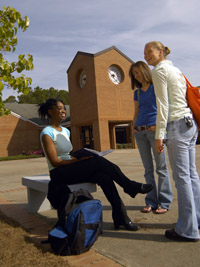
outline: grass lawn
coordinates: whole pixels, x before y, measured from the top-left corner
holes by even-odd
[[[10,156],[4,157],[0,157],[0,161],[4,161],[15,160],[25,159],[34,158],[42,157],[39,155],[17,155],[15,156]]]

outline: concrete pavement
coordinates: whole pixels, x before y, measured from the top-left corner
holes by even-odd
[[[141,227],[140,231],[132,232],[121,230],[117,231],[113,230],[113,226],[111,214],[111,208],[103,193],[99,187],[96,193],[93,193],[94,198],[101,199],[103,206],[103,235],[99,237],[95,244],[89,252],[76,256],[65,257],[68,262],[71,266],[117,266],[139,267],[152,266],[168,266],[178,267],[181,266],[194,267],[199,266],[200,258],[199,252],[200,250],[200,241],[196,243],[182,243],[170,241],[164,237],[165,230],[173,228],[177,219],[177,198],[176,191],[173,180],[172,185],[174,197],[171,209],[165,214],[159,215],[152,213],[146,214],[139,212],[144,205],[144,195],[138,194],[134,200],[124,193],[122,189],[118,186],[119,192],[127,208],[128,214],[133,221],[138,223]],[[29,214],[27,211],[27,198],[26,189],[21,183],[21,177],[31,175],[48,173],[47,165],[45,158],[39,158],[26,160],[8,161],[0,162],[0,210],[23,226],[31,236],[32,240],[38,244],[47,235],[48,231],[56,221],[56,211],[52,210],[35,214]],[[145,182],[144,177],[144,171],[138,151],[138,150],[127,149],[125,150],[117,150],[105,157],[117,164],[130,179],[140,182]],[[196,145],[196,158],[198,171],[200,175],[200,145]],[[50,249],[46,246],[46,250]]]

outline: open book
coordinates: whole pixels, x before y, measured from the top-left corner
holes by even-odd
[[[70,153],[70,155],[74,157],[79,159],[79,158],[91,156],[104,156],[114,151],[113,150],[113,149],[106,150],[101,152],[91,149],[86,148],[82,148],[78,150]]]

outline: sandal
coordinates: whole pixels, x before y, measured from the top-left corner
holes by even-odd
[[[150,205],[146,205],[148,206],[143,207],[141,211],[141,212],[146,213],[148,213],[152,211],[152,207]]]
[[[158,206],[158,207],[155,211],[156,214],[163,214],[167,212],[169,210],[160,206]]]

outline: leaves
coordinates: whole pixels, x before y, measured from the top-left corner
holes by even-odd
[[[4,85],[0,80],[0,92],[3,90],[4,86]]]
[[[26,58],[25,55],[18,55],[18,62],[9,62],[4,59],[3,53],[8,52],[14,52],[18,41],[17,36],[18,29],[22,29],[24,33],[28,27],[30,23],[30,21],[26,15],[23,19],[20,13],[14,8],[8,6],[3,8],[0,12],[0,72],[0,93],[4,89],[5,86],[12,88],[21,92],[25,94],[28,94],[32,80],[30,77],[25,77],[22,73],[20,77],[15,75],[26,71],[33,70],[34,67],[33,62],[33,57],[29,53]],[[2,95],[0,94],[0,116],[9,113],[6,110],[2,100]]]
[[[15,96],[10,96],[3,102],[6,103],[16,103],[17,102]]]
[[[69,92],[65,90],[57,90],[52,87],[48,89],[43,89],[38,86],[34,90],[30,90],[27,95],[22,95],[18,96],[19,103],[20,103],[39,104],[45,101],[49,98],[56,98],[60,99],[65,103],[63,104],[69,105]]]

